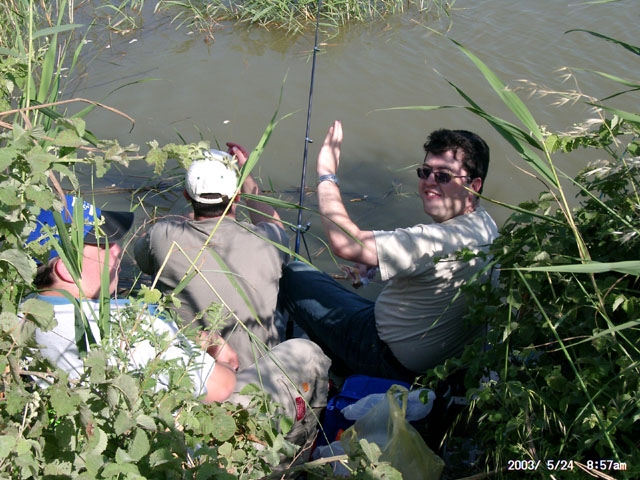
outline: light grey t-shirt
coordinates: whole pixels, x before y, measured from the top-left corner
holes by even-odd
[[[459,291],[461,286],[485,266],[486,261],[478,257],[468,260],[457,259],[456,253],[466,249],[476,252],[485,251],[498,235],[498,230],[494,221],[484,208],[478,207],[475,212],[455,217],[443,223],[420,225],[388,231],[374,231],[381,277],[387,283],[376,301],[375,310],[376,325],[380,337],[390,348],[398,360],[405,366],[415,372],[422,372],[461,352],[465,344],[478,334],[477,330],[469,329],[462,318],[465,312],[465,300]]]
[[[185,219],[161,221],[155,224],[135,243],[135,260],[142,271],[153,276],[159,275],[159,287],[166,293],[173,293],[178,288],[182,288],[177,295],[182,304],[178,311],[182,325],[192,324],[196,318],[212,304],[221,305],[225,321],[219,328],[219,332],[239,355],[241,369],[253,363],[264,352],[263,345],[273,347],[280,341],[275,322],[279,280],[288,255],[274,245],[288,246],[288,238],[285,231],[274,224],[266,222],[255,225],[225,217],[221,220],[216,218],[195,221]],[[200,328],[209,326],[207,318],[199,318],[196,323]]]

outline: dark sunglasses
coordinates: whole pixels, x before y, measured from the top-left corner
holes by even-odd
[[[441,184],[447,184],[454,178],[472,178],[468,175],[453,175],[447,172],[435,171],[431,168],[426,166],[417,168],[417,173],[418,177],[422,179],[427,180],[433,172],[436,183]]]

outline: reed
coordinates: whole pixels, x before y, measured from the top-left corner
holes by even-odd
[[[283,30],[289,33],[299,33],[315,25],[318,12],[318,0],[301,0],[294,2],[283,0],[251,0],[235,1],[217,0],[204,2],[200,0],[158,0],[159,7],[179,8],[183,10],[179,15],[182,22],[187,18],[195,19],[193,23],[203,24],[204,18],[213,23],[233,22],[273,29]],[[321,2],[320,21],[323,28],[332,30],[347,24],[368,22],[403,12],[410,8],[422,12],[447,12],[454,3],[444,0],[422,0],[416,1],[396,0],[326,0]]]
[[[546,471],[548,476],[574,474],[581,469],[597,476],[600,465],[592,460],[610,458],[606,468],[621,478],[637,478],[640,453],[637,443],[629,440],[640,434],[636,413],[640,405],[638,378],[640,371],[638,279],[640,275],[638,212],[640,180],[640,117],[637,112],[609,106],[610,99],[628,98],[627,105],[637,105],[638,79],[625,79],[609,73],[591,72],[611,81],[618,91],[603,100],[556,91],[559,106],[579,99],[592,107],[594,117],[578,123],[573,132],[550,132],[540,127],[522,100],[475,54],[454,40],[456,47],[475,65],[516,123],[490,113],[455,84],[449,82],[467,104],[463,105],[407,107],[426,111],[442,108],[462,108],[486,120],[518,153],[525,167],[547,187],[537,200],[510,207],[514,210],[493,246],[494,267],[500,270],[499,285],[473,284],[464,290],[472,305],[469,320],[489,327],[487,335],[466,350],[462,357],[432,371],[433,378],[441,379],[457,369],[465,369],[470,409],[464,413],[477,420],[477,430],[471,434],[486,454],[484,467],[500,477],[510,478],[504,467],[513,459],[530,461]],[[597,149],[602,159],[586,167],[573,179],[557,168],[558,157],[578,148]],[[572,31],[610,42],[636,62],[640,49],[592,31]],[[567,185],[579,191],[577,200],[570,198]],[[547,459],[567,459],[562,465]],[[565,472],[553,472],[561,465]]]

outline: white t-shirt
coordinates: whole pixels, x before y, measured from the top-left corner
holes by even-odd
[[[463,348],[478,332],[464,324],[465,300],[459,291],[460,287],[485,266],[486,261],[478,257],[468,260],[459,260],[455,254],[467,248],[473,252],[486,251],[499,233],[494,221],[484,208],[478,207],[475,212],[459,216],[442,223],[422,225],[388,231],[374,231],[381,277],[387,283],[376,301],[375,310],[376,324],[379,336],[390,348],[398,360],[405,366],[415,372],[422,372],[461,352]]]
[[[164,360],[180,360],[188,370],[195,387],[194,392],[196,396],[207,394],[206,382],[215,366],[215,360],[202,349],[180,335],[175,324],[148,313],[140,315],[137,324],[139,331],[129,332],[122,339],[122,349],[127,352],[130,361],[129,368],[133,370],[144,367],[149,361],[158,356]],[[56,327],[49,331],[36,330],[36,341],[42,348],[43,355],[60,368],[68,373],[71,378],[78,378],[83,370],[83,364],[76,340],[76,307],[65,297],[38,295],[37,299],[53,304],[55,318],[57,322]],[[99,345],[102,341],[98,325],[99,305],[97,301],[88,300],[82,302],[82,307],[88,321],[90,329],[95,341]],[[118,329],[118,317],[122,315],[129,302],[125,300],[112,300],[110,307],[111,328]],[[151,334],[158,338],[165,335],[168,345],[161,353],[145,338]],[[166,386],[169,382],[163,375],[157,379],[159,386]],[[86,349],[91,348],[85,335]]]
[[[317,409],[326,407],[329,383],[328,370],[331,362],[317,345],[308,340],[297,338],[283,342],[260,358],[257,362],[238,372],[235,392],[226,400],[246,406],[251,402],[253,396],[240,394],[244,387],[250,384],[257,386],[270,396],[277,406],[276,412],[286,415],[294,421],[293,429],[286,435],[288,440],[301,445],[317,432]],[[176,360],[183,363],[195,386],[194,392],[196,396],[207,394],[206,382],[215,367],[215,360],[203,350],[180,334],[175,323],[166,321],[150,312],[140,315],[135,332],[128,331],[122,337],[122,348],[129,358],[128,371],[136,371],[158,355],[164,360]],[[43,355],[63,370],[69,373],[70,378],[78,378],[84,369],[81,355],[75,340],[75,307],[66,297],[40,295],[36,297],[53,305],[57,326],[51,331],[36,330],[36,341],[42,348]],[[94,301],[84,301],[82,305],[96,344],[103,344],[97,323],[99,304]],[[129,303],[125,300],[111,301],[111,328],[118,328],[118,320]],[[162,375],[157,380],[159,389],[168,385],[167,379]],[[166,342],[144,340],[150,336],[160,340],[164,334]],[[160,353],[154,346],[163,343],[167,345]]]

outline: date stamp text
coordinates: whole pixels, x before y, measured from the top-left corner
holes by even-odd
[[[564,459],[530,460],[523,460],[518,459],[514,460],[508,460],[506,468],[509,471],[537,471],[544,468],[548,471],[569,471],[581,469],[589,471],[627,471],[627,466],[626,462],[621,462],[607,459],[585,460],[582,462],[577,462],[573,460]]]
[[[536,460],[509,460],[507,463],[507,471],[536,471],[540,469],[545,469],[551,471],[569,471],[575,469],[574,460],[558,459],[553,459],[543,460],[540,459]]]

